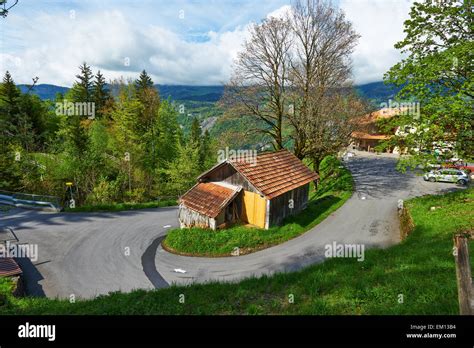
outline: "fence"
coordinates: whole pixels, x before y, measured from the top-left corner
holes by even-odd
[[[469,256],[469,250],[468,243],[470,239],[474,237],[474,232],[469,232],[454,235],[454,251],[453,253],[455,257],[456,267],[456,272],[458,291],[458,296],[460,312],[461,315],[474,315],[474,289],[472,281],[471,268]]]
[[[60,200],[57,196],[39,195],[13,192],[0,190],[0,204],[10,205],[11,206],[27,208],[40,209],[44,208],[59,211],[62,209]]]

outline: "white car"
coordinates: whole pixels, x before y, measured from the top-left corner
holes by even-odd
[[[444,182],[450,182],[457,183],[462,185],[466,185],[470,179],[468,175],[464,171],[456,169],[452,169],[448,168],[449,169],[432,170],[424,175],[424,181],[437,182],[437,181]]]

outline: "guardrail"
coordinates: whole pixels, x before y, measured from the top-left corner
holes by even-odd
[[[59,198],[55,196],[41,195],[30,194],[5,191],[0,190],[0,204],[8,205],[18,207],[34,209],[51,209],[55,211],[60,211],[62,208]]]

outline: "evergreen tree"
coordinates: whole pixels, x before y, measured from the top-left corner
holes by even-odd
[[[208,130],[206,130],[201,138],[201,140],[199,150],[199,158],[200,162],[201,170],[206,170],[212,167],[216,162],[216,156],[213,154],[212,149],[212,143],[210,134]]]
[[[195,145],[194,146],[198,147],[200,146],[202,133],[201,127],[199,122],[197,118],[194,118],[192,122],[190,134],[190,142]]]
[[[11,106],[14,106],[17,102],[21,94],[20,90],[17,88],[13,80],[9,71],[6,71],[3,81],[0,88],[0,99],[4,102]]]
[[[72,94],[73,102],[93,102],[93,74],[91,68],[85,62],[79,67],[80,71],[80,74],[76,75],[77,80],[74,84],[72,90]]]
[[[21,93],[15,84],[9,72],[7,71],[0,86],[0,188],[11,190],[15,190],[20,186],[21,176],[20,163],[23,153],[22,148],[17,145],[22,143],[19,138],[19,131],[22,125],[26,125],[20,118],[20,101]]]
[[[138,79],[135,82],[136,91],[137,95],[139,95],[144,91],[149,88],[153,88],[153,82],[151,78],[145,70],[143,70],[140,75]]]
[[[108,100],[110,99],[110,93],[107,87],[106,82],[104,77],[99,70],[95,76],[95,78],[92,89],[93,93],[93,99],[95,103],[95,108],[96,114],[100,119],[103,115],[104,109]]]

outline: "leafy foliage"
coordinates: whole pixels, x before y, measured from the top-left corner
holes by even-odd
[[[394,119],[390,127],[409,127],[409,131],[398,134],[385,144],[385,146],[397,146],[412,156],[406,166],[436,160],[439,154],[435,150],[440,146],[453,148],[444,155],[448,157],[458,156],[468,161],[474,154],[473,112],[474,108],[473,100],[474,94],[473,65],[474,39],[472,19],[472,1],[448,1],[442,2],[424,1],[414,3],[410,13],[410,18],[405,23],[406,38],[394,45],[408,56],[394,66],[385,76],[385,81],[401,88],[397,96],[399,100],[411,100],[420,103],[421,115],[406,115]]]
[[[62,198],[66,207],[70,207],[72,198],[75,207],[101,205],[112,205],[123,202],[136,203],[152,201],[161,196],[175,197],[191,187],[194,179],[200,171],[213,165],[213,145],[208,131],[201,135],[199,124],[195,125],[195,130],[192,139],[185,137],[178,122],[178,113],[174,104],[167,100],[162,101],[149,76],[143,71],[136,83],[117,80],[108,85],[100,70],[95,75],[90,67],[84,62],[72,88],[63,95],[58,93],[55,102],[39,100],[38,96],[20,92],[8,71],[0,88],[0,120],[1,132],[0,189],[55,195]],[[77,105],[84,107],[89,103],[95,107],[96,115],[90,115],[78,112]],[[74,183],[72,189],[66,190],[66,182]],[[112,97],[111,90],[116,91],[116,96]]]

